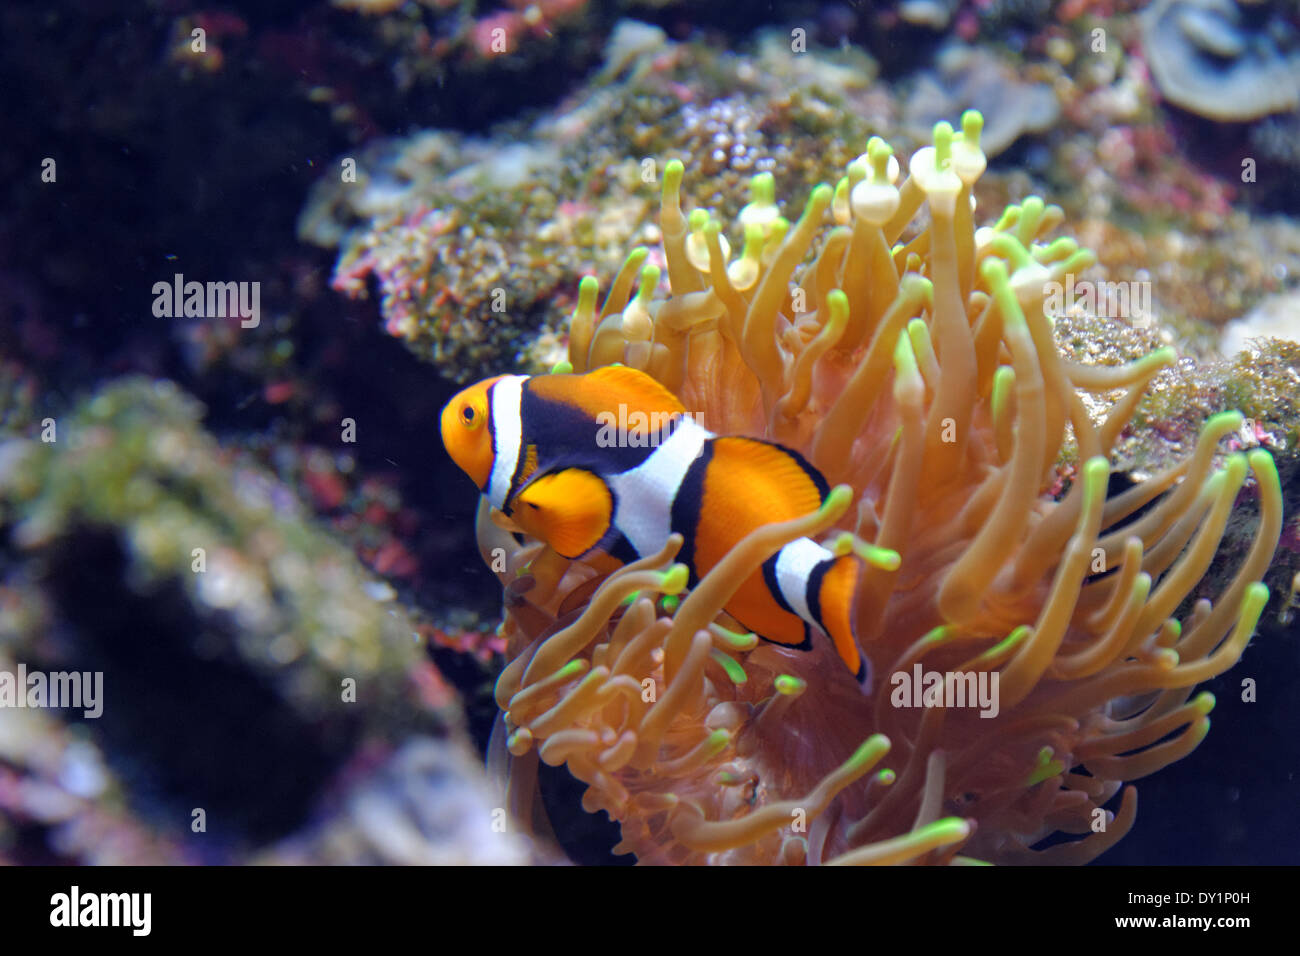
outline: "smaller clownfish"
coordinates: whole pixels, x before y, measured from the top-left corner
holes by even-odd
[[[450,456],[483,493],[525,533],[543,541],[563,557],[576,560],[601,551],[624,563],[659,552],[674,532],[685,540],[677,559],[688,567],[692,587],[749,533],[764,524],[792,519],[818,509],[829,493],[825,478],[797,452],[756,438],[714,435],[695,422],[676,398],[649,375],[629,367],[611,365],[585,374],[505,375],[488,379],[459,392],[441,412],[441,433]],[[867,662],[857,643],[854,619],[860,560],[852,555],[838,556],[809,538],[799,538],[785,545],[739,588],[724,609],[742,625],[770,642],[809,651],[813,628],[827,635],[848,669],[864,688],[869,687]]]

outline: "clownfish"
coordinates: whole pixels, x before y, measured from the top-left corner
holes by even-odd
[[[585,374],[505,375],[490,378],[460,391],[441,411],[441,434],[449,454],[495,508],[506,514],[518,528],[571,560],[602,551],[624,563],[659,552],[674,531],[685,539],[677,560],[687,566],[692,587],[750,532],[765,524],[799,517],[819,508],[829,492],[825,478],[797,452],[757,438],[714,435],[695,421],[675,396],[649,375],[628,366],[608,366]],[[810,651],[814,628],[828,636],[848,670],[866,688],[868,666],[856,639],[854,616],[860,561],[855,555],[838,556],[809,538],[799,538],[785,545],[739,588],[724,609],[743,626],[770,642]]]

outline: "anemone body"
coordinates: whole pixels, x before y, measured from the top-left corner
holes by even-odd
[[[621,850],[660,863],[1084,862],[1114,844],[1134,824],[1137,792],[1125,787],[1116,812],[1104,807],[1129,782],[1188,754],[1206,734],[1214,698],[1193,688],[1235,664],[1268,596],[1260,580],[1279,538],[1282,500],[1272,460],[1264,451],[1221,457],[1217,443],[1240,423],[1231,412],[1208,420],[1193,455],[1177,467],[1108,500],[1109,453],[1151,379],[1174,359],[1167,349],[1125,366],[1077,366],[1059,355],[1046,305],[1050,288],[1093,260],[1070,239],[1046,239],[1064,216],[1035,198],[1008,208],[994,225],[976,230],[972,187],[984,169],[978,114],[966,114],[960,133],[941,123],[902,179],[889,147],[875,139],[835,189],[819,186],[794,224],[777,216],[769,179],[758,177],[741,219],[743,250],[731,262],[720,224],[680,208],[681,163],[665,168],[661,225],[670,297],[655,298],[660,273],[634,251],[599,310],[594,280],[584,280],[569,337],[574,372],[622,361],[655,375],[714,433],[765,437],[801,451],[837,487],[815,514],[755,531],[687,595],[672,541],[662,554],[612,572],[603,562],[566,561],[535,541],[520,545],[480,511],[481,550],[506,549],[504,626],[510,661],[496,688],[511,756],[510,797],[517,817],[532,822],[536,760],[564,765],[588,785],[583,806],[622,822]],[[721,609],[736,586],[784,543],[805,534],[867,557],[856,622],[876,683],[865,696],[829,650],[800,653],[743,634]],[[1221,594],[1174,618],[1211,563],[1238,492],[1248,479],[1258,484],[1262,518],[1252,547]],[[994,688],[996,709],[895,693],[920,669]],[[1079,448],[1068,492],[1051,495],[1067,440]],[[1104,418],[1091,418],[1084,394],[1113,400]],[[1041,851],[1034,846],[1056,832],[1077,836]]]

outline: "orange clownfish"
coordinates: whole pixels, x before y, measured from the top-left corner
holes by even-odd
[[[677,560],[688,566],[692,587],[746,535],[763,524],[796,518],[819,508],[829,491],[823,476],[795,451],[756,438],[716,436],[694,421],[675,396],[647,374],[629,367],[609,366],[585,374],[505,375],[488,379],[459,392],[441,412],[441,434],[451,458],[516,526],[572,560],[601,550],[623,562],[659,552],[674,531],[685,539]],[[810,539],[802,537],[784,546],[739,588],[725,608],[742,625],[770,642],[809,651],[814,628],[828,635],[848,669],[864,687],[868,686],[867,665],[856,640],[854,614],[860,563],[855,556],[838,556]]]

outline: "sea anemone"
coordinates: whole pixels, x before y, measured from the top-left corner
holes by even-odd
[[[1070,238],[1044,239],[1065,216],[1035,197],[1006,208],[994,226],[976,229],[972,187],[985,168],[979,113],[966,113],[959,133],[941,122],[902,180],[890,147],[876,137],[836,187],[817,186],[795,224],[778,216],[771,175],[755,177],[752,201],[739,215],[744,247],[732,261],[721,225],[703,210],[682,214],[682,163],[664,167],[660,224],[670,298],[656,297],[661,271],[633,251],[598,311],[595,279],[584,279],[570,330],[570,366],[576,373],[618,361],[645,370],[677,394],[711,432],[765,437],[800,451],[836,486],[815,513],[753,531],[688,593],[676,535],[662,553],[612,571],[607,561],[570,561],[499,528],[485,502],[479,513],[480,548],[503,582],[508,663],[496,687],[510,763],[509,805],[525,825],[535,822],[536,760],[561,765],[588,785],[582,805],[622,823],[621,852],[658,863],[1084,862],[1113,845],[1135,822],[1136,790],[1124,787],[1115,813],[1105,807],[1124,785],[1188,754],[1206,735],[1214,696],[1192,690],[1238,661],[1268,597],[1261,579],[1280,536],[1282,509],[1278,475],[1266,451],[1218,456],[1218,442],[1241,424],[1235,412],[1209,418],[1189,459],[1109,498],[1110,452],[1151,380],[1175,358],[1166,348],[1127,365],[1079,365],[1058,353],[1048,301],[1053,286],[1094,261]],[[744,632],[721,610],[736,587],[786,542],[807,534],[864,559],[856,628],[876,679],[865,695],[832,652],[788,650]],[[1236,497],[1252,474],[1262,513],[1252,546],[1215,602],[1188,598],[1213,561]],[[922,671],[940,674],[941,690],[983,677],[996,693],[993,707],[960,706],[941,694],[909,698],[902,685]]]

